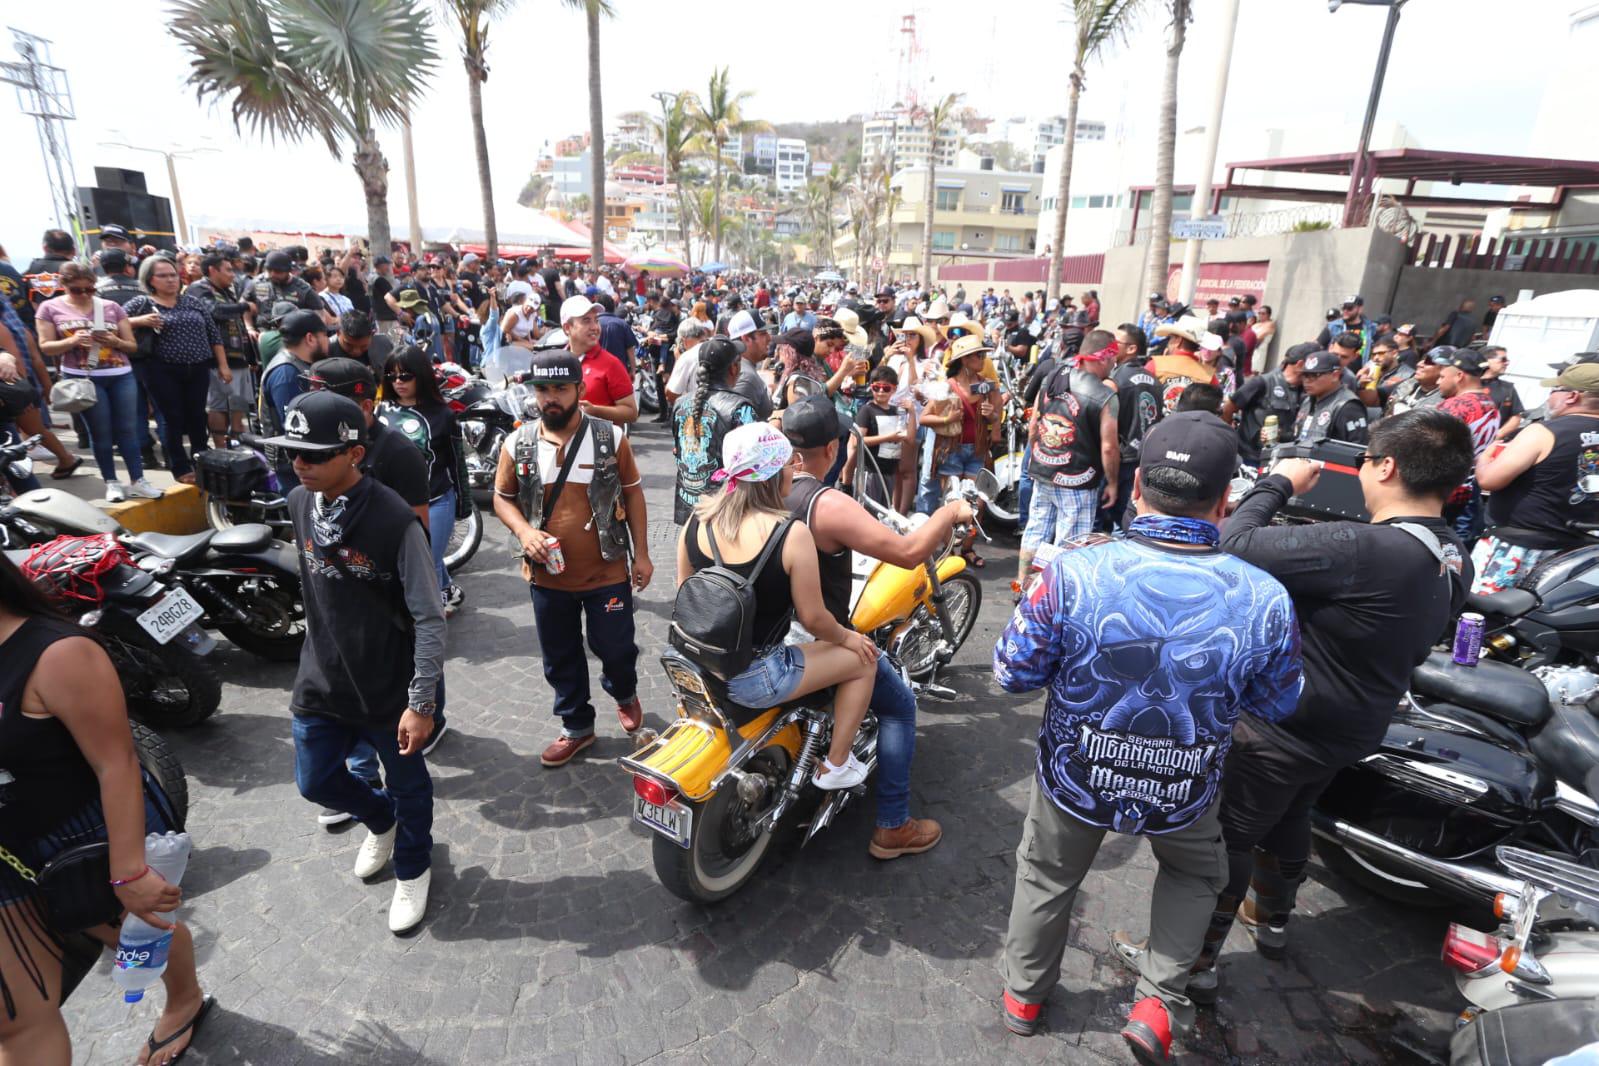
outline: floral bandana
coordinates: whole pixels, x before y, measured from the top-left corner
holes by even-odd
[[[778,475],[792,458],[792,446],[786,437],[768,422],[755,422],[737,427],[726,434],[722,444],[723,464],[712,476],[712,482],[725,482],[729,491],[741,483],[762,482]]]
[[[1098,351],[1089,353],[1078,353],[1074,358],[1074,362],[1113,360],[1117,354],[1118,346],[1113,343]]]

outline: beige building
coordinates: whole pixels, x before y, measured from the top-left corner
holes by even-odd
[[[1041,174],[942,168],[935,170],[933,252],[935,265],[1006,258],[1023,258],[1035,255],[1036,232],[1043,178]],[[898,276],[916,272],[921,265],[927,183],[926,167],[915,167],[897,172],[891,181],[901,197],[891,217],[885,272]],[[846,236],[834,245],[836,261],[847,263],[854,257],[854,238]]]

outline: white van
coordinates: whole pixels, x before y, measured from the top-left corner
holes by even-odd
[[[1510,304],[1501,310],[1494,324],[1488,343],[1506,348],[1509,364],[1505,377],[1513,383],[1524,406],[1529,409],[1542,405],[1548,391],[1540,382],[1556,375],[1554,367],[1568,362],[1578,353],[1599,350],[1599,289],[1573,289],[1544,295]]]

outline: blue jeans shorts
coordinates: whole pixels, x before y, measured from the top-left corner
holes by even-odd
[[[753,709],[767,709],[792,698],[799,687],[804,674],[804,657],[799,647],[790,645],[777,645],[757,657],[744,671],[727,681],[728,694],[739,705]]]
[[[974,478],[984,468],[982,457],[978,455],[975,445],[962,443],[950,451],[938,468],[937,473],[938,477],[951,477]]]

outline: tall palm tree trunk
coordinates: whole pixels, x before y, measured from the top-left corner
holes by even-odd
[[[932,251],[934,226],[935,180],[936,166],[934,153],[936,149],[936,129],[932,135],[934,147],[930,149],[927,161],[927,185],[924,202],[925,210],[922,256],[923,269],[922,274],[922,289],[930,291],[932,287]]]
[[[382,153],[374,132],[368,125],[357,130],[353,158],[353,166],[361,181],[367,209],[368,224],[367,228],[369,244],[373,255],[387,254],[391,243],[391,234],[387,199],[388,185],[388,164]]]
[[[715,200],[713,206],[713,263],[721,261],[722,245],[722,210],[721,206],[723,173],[722,158],[723,142],[717,141],[715,145],[716,152],[714,185],[715,191]]]
[[[1083,74],[1080,65],[1072,74],[1061,170],[1056,199],[1056,214],[1046,286],[1046,300],[1058,299],[1060,289],[1067,215],[1074,155],[1075,139]]]
[[[681,174],[674,178],[677,188],[677,192],[679,212],[679,227],[683,250],[684,262],[692,268],[692,247],[690,243],[689,228],[689,207],[685,197]]]
[[[597,269],[604,264],[604,225],[606,161],[605,163],[600,56],[600,8],[598,0],[588,0],[585,6],[588,36],[588,64],[591,171],[591,264]]]
[[[1177,88],[1180,60],[1185,41],[1190,0],[1172,0],[1171,8],[1173,20],[1167,46],[1161,101],[1160,125],[1157,146],[1156,173],[1152,204],[1149,242],[1142,294],[1150,292],[1166,293],[1170,262],[1170,233],[1173,210],[1173,192],[1177,115]]]
[[[491,265],[498,258],[497,235],[497,223],[493,204],[492,183],[483,115],[482,98],[482,80],[487,74],[480,62],[468,58],[469,105],[482,204],[487,260]]]

